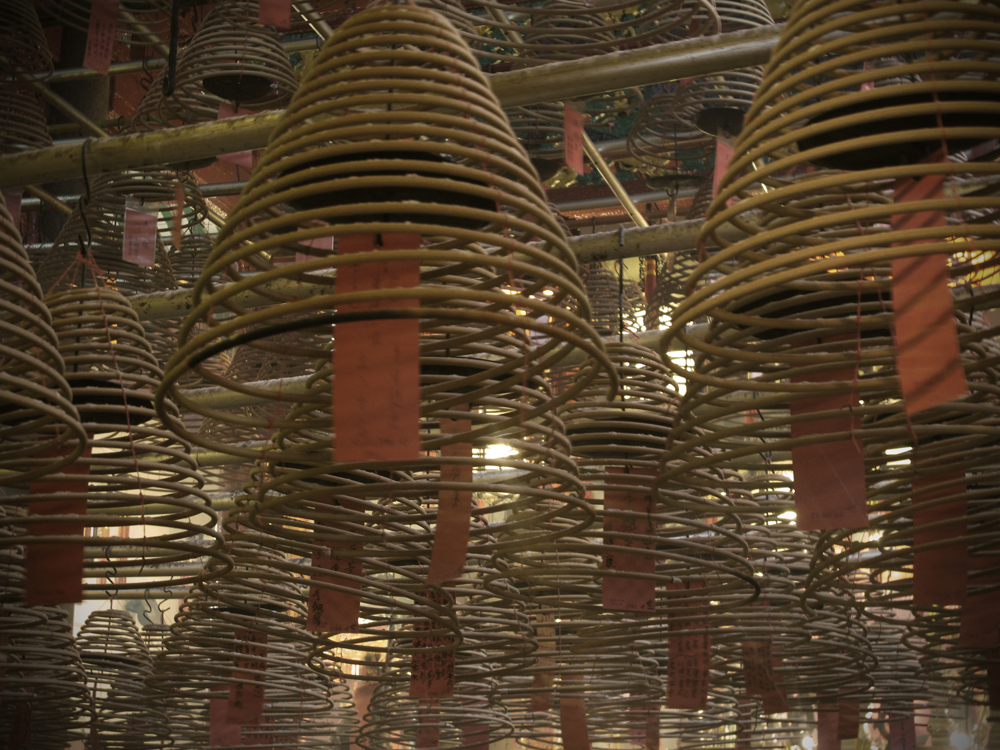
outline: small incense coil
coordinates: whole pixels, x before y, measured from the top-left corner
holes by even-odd
[[[623,333],[637,333],[643,329],[637,318],[638,310],[642,308],[642,291],[633,279],[624,279],[620,284],[614,273],[601,263],[591,263],[584,267],[581,273],[593,311],[592,318],[594,326],[603,337],[613,336]]]
[[[713,169],[715,139],[703,133],[681,119],[677,113],[677,102],[683,96],[679,93],[661,93],[645,101],[628,134],[627,145],[630,156],[640,163],[642,171],[663,181],[665,187],[670,180],[674,180],[679,188],[687,187],[687,180],[702,180]]]
[[[658,329],[666,326],[675,306],[688,295],[685,280],[698,264],[698,249],[676,252],[669,255],[658,265],[656,285],[646,308],[646,330]]]
[[[210,698],[228,699],[231,685],[241,684],[247,691],[263,684],[264,705],[261,724],[244,724],[243,740],[274,735],[283,739],[274,742],[301,743],[310,748],[321,742],[317,725],[329,713],[347,713],[334,703],[345,699],[343,688],[333,690],[329,673],[309,668],[309,656],[314,638],[305,631],[304,595],[298,585],[302,578],[290,571],[286,556],[262,545],[271,541],[259,534],[229,542],[235,566],[227,575],[195,589],[181,607],[150,682],[163,696],[175,726],[175,745],[182,747],[203,747],[207,744]],[[263,651],[252,654],[253,663],[239,665],[240,677],[234,676],[236,648],[248,633]]]
[[[712,136],[719,135],[722,130],[729,135],[736,135],[742,130],[744,113],[750,109],[754,95],[762,80],[763,67],[755,66],[697,78],[680,88],[678,92],[677,110],[680,117],[687,123]],[[721,23],[720,31],[724,33],[770,26],[775,24],[765,0],[716,0],[715,4]]]
[[[639,8],[624,1],[589,9],[571,4],[553,3],[538,7],[518,5],[515,17],[508,17],[512,7],[487,0],[476,0],[472,5],[459,7],[438,1],[433,6],[454,23],[477,56],[487,61],[520,66],[549,62],[555,54],[561,59],[570,59],[604,53],[620,48],[625,40],[631,45],[646,45],[718,33],[719,20],[712,3],[695,0],[664,0]],[[537,26],[545,31],[540,36],[534,32]],[[527,18],[523,25],[516,19]]]
[[[563,104],[550,102],[509,108],[503,111],[509,120],[511,128],[528,154],[543,183],[555,176],[563,167],[563,154],[565,110]],[[554,156],[558,158],[548,158]]]
[[[164,97],[162,87],[164,72],[159,73],[132,119],[133,128],[144,129],[218,120],[220,105],[224,103],[253,112],[283,108],[297,87],[298,83],[279,33],[273,28],[258,22],[258,2],[254,0],[224,0],[212,8],[190,42],[180,53],[177,64],[175,89],[169,97]]]
[[[44,148],[52,145],[52,139],[46,124],[46,115],[38,95],[26,85],[5,82],[0,84],[0,153],[18,153],[28,150]]]
[[[870,674],[874,683],[869,696],[862,699],[862,704],[880,702],[880,714],[884,717],[900,718],[913,715],[914,701],[926,699],[929,688],[927,677],[922,675],[918,652],[908,647],[905,637],[906,627],[901,623],[893,622],[894,616],[891,612],[874,610],[878,620],[869,624],[869,636],[876,665]]]
[[[466,324],[482,332],[534,331],[550,339],[529,362],[539,372],[559,362],[573,346],[593,351],[602,365],[599,338],[586,320],[590,314],[576,272],[575,259],[546,204],[543,191],[468,48],[444,18],[423,8],[372,7],[348,20],[326,44],[311,69],[308,86],[293,98],[286,123],[277,130],[225,228],[221,231],[204,275],[194,287],[195,307],[179,333],[180,349],[168,367],[163,394],[192,366],[208,381],[230,388],[232,383],[212,375],[203,362],[239,342],[312,363],[328,356],[329,324],[343,318],[336,310],[344,298],[333,290],[333,268],[370,259],[421,260],[423,278],[419,286],[405,289],[419,308],[400,308],[399,317],[418,315],[424,336],[444,343],[450,326]],[[421,248],[335,255],[305,241],[396,232],[421,235]],[[253,323],[232,293],[252,288],[275,302]],[[308,301],[262,288],[262,283],[279,279],[300,281],[321,290]],[[504,342],[494,361],[498,374],[525,352]],[[183,407],[213,419],[222,416],[179,395]],[[317,332],[313,341],[290,345],[288,331]],[[217,289],[211,279],[222,268],[233,282]],[[318,130],[297,117],[325,113]],[[412,49],[395,48],[396,34],[412,37]],[[471,101],[476,117],[454,107],[456,101]],[[197,322],[207,322],[209,329],[192,340],[191,331]],[[273,217],[270,208],[282,204],[296,210]],[[499,288],[513,280],[518,294],[506,294]],[[382,299],[387,293],[372,291],[367,298]],[[309,258],[284,263],[299,252]],[[184,428],[164,414],[172,429]]]
[[[0,732],[5,737],[12,737],[15,724],[26,722],[30,728],[31,748],[61,748],[74,741],[83,741],[86,736],[91,704],[84,669],[73,640],[72,625],[66,611],[59,607],[39,606],[29,607],[0,605],[0,655],[4,664],[3,677],[0,681]]]
[[[75,460],[75,467],[88,466],[87,491],[55,489],[4,499],[4,505],[26,507],[28,502],[55,499],[87,499],[87,516],[68,515],[66,521],[82,525],[82,535],[68,534],[69,539],[100,555],[85,561],[84,590],[145,589],[169,584],[182,585],[196,581],[199,575],[172,577],[169,565],[206,556],[225,558],[210,501],[200,488],[205,484],[187,445],[161,427],[151,407],[152,390],[158,384],[159,372],[136,316],[126,299],[111,289],[77,289],[46,297],[73,398],[93,454]],[[34,516],[0,519],[0,525],[26,524],[28,531],[17,539],[25,545],[44,542],[48,538],[31,532]],[[80,482],[81,475],[50,473],[46,482]],[[106,536],[87,534],[97,528],[118,529]],[[200,534],[207,538],[203,543],[193,539]]]
[[[9,75],[18,73],[41,74],[51,73],[53,69],[52,56],[34,4],[20,2],[16,0],[0,0],[0,16],[6,20],[0,32],[0,69],[4,74],[4,79]]]
[[[0,468],[0,486],[25,483],[72,463],[82,452],[86,439],[78,414],[72,403],[72,391],[64,376],[65,367],[52,326],[52,315],[43,301],[43,294],[6,206],[0,204],[0,301],[4,314],[0,322]]]
[[[151,44],[151,34],[161,40],[169,40],[171,3],[167,0],[120,0],[114,41],[121,44],[142,46]],[[43,10],[45,18],[56,23],[68,25],[81,31],[88,32],[92,5],[88,0],[57,0],[44,4]]]
[[[102,278],[105,285],[114,287],[124,295],[162,291],[178,287],[169,261],[168,248],[159,237],[170,235],[176,218],[176,198],[179,190],[183,190],[184,204],[181,212],[180,229],[183,244],[186,238],[196,238],[195,230],[207,218],[207,208],[197,185],[190,173],[148,169],[99,176],[94,178],[89,200],[85,200],[75,208],[39,269],[39,281],[48,292],[91,284],[90,271],[77,264],[77,256],[85,249],[104,274]],[[127,209],[157,213],[157,235],[154,265],[148,268],[125,260],[123,256],[124,235]]]
[[[170,626],[166,624],[148,623],[142,627],[141,634],[143,642],[149,652],[151,660],[155,660],[158,655],[165,648],[165,639],[170,635]]]
[[[77,645],[87,678],[87,684],[95,704],[93,728],[105,748],[156,748],[170,737],[170,727],[161,703],[147,687],[146,680],[152,673],[152,662],[131,614],[118,610],[92,611],[77,637]]]

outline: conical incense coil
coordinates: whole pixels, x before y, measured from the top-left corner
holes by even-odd
[[[974,293],[958,304],[970,310],[993,291],[976,283],[996,267],[997,225],[981,218],[995,215],[997,206],[988,185],[1000,178],[1000,168],[989,154],[1000,130],[994,126],[1000,91],[991,71],[1000,53],[1000,22],[995,9],[950,2],[927,9],[916,4],[890,5],[858,1],[840,6],[835,14],[818,2],[797,3],[768,67],[701,236],[718,243],[722,250],[706,259],[688,282],[692,286],[711,273],[722,272],[723,278],[696,291],[679,308],[669,335],[712,309],[731,309],[735,298],[799,292],[806,279],[833,281],[834,272],[888,267],[904,258],[917,258],[923,265],[931,255],[946,256],[944,275],[958,283],[967,278]],[[734,243],[721,236],[722,225],[739,228],[749,236]],[[907,190],[910,184],[928,190],[922,199]],[[948,155],[969,150],[972,158],[954,159]],[[806,172],[817,166],[830,171]],[[913,40],[919,32],[919,51]]]
[[[540,64],[552,59],[551,55],[569,59],[610,52],[625,45],[646,45],[718,33],[719,20],[713,4],[705,0],[665,0],[638,7],[622,1],[588,9],[564,3],[554,3],[543,6],[519,5],[513,13],[511,6],[484,0],[479,0],[468,6],[438,1],[425,3],[443,13],[459,29],[478,57],[489,62],[507,63],[517,66]],[[536,26],[545,31],[541,39],[532,38]],[[561,34],[552,28],[566,30]]]
[[[89,254],[103,275],[99,275],[103,284],[114,287],[123,294],[153,292],[176,288],[165,239],[174,235],[181,237],[182,246],[187,238],[198,237],[193,233],[207,217],[207,207],[191,173],[150,169],[98,176],[94,179],[89,198],[75,208],[39,269],[39,280],[46,292],[91,284],[91,271],[76,263],[79,253]],[[125,259],[125,237],[131,220],[130,211],[153,214],[155,223],[154,241],[156,245],[154,257],[140,262]],[[177,207],[178,195],[182,196],[184,205]],[[129,236],[134,242],[136,234]]]
[[[6,605],[0,608],[1,635],[0,650],[4,665],[3,677],[0,681],[0,731],[5,737],[24,738],[34,748],[64,747],[71,742],[84,740],[87,734],[91,703],[83,666],[73,640],[71,623],[65,610],[58,607],[11,608]]]
[[[220,550],[221,538],[214,528],[218,519],[201,487],[205,484],[186,445],[161,428],[151,408],[152,389],[158,384],[159,372],[134,311],[123,297],[110,289],[77,289],[46,298],[76,406],[88,436],[89,455],[77,459],[74,464],[48,476],[45,484],[29,495],[4,498],[4,505],[26,506],[54,499],[86,502],[86,516],[66,514],[66,523],[80,523],[79,530],[68,537],[98,554],[84,564],[84,590],[140,589],[193,582],[198,576],[171,577],[169,564],[206,556],[224,556]],[[25,545],[45,542],[45,533],[35,533],[33,523],[43,518],[33,511],[27,517],[2,519],[5,525],[26,523],[26,533],[18,538]],[[87,529],[109,528],[107,535],[88,535]]]
[[[634,333],[643,329],[637,319],[637,311],[641,306],[642,292],[635,281],[628,279],[618,280],[613,272],[600,263],[586,265],[581,273],[593,311],[593,325],[603,336],[613,336],[627,332]]]
[[[1,0],[0,5],[0,14],[6,21],[0,32],[0,68],[6,76],[15,73],[43,74],[52,72],[53,63],[48,44],[34,5],[16,0]]]
[[[49,309],[43,302],[43,294],[5,205],[0,205],[0,305],[4,312],[0,325],[0,382],[3,388],[0,402],[0,486],[26,482],[67,465],[77,458],[83,450],[86,437],[72,402],[72,392],[64,376],[65,368]]]
[[[217,120],[220,115],[220,104],[230,104],[234,114],[241,109],[256,111],[281,108],[287,103],[298,84],[280,35],[275,29],[258,22],[259,3],[254,0],[225,0],[212,8],[190,42],[180,53],[177,64],[175,89],[169,97],[163,95],[163,72],[155,79],[133,118],[133,127],[142,128],[161,127]]]
[[[371,260],[420,262],[420,285],[360,293],[368,301],[382,300],[379,314],[420,319],[424,337],[445,339],[448,326],[464,322],[484,331],[532,331],[549,340],[535,351],[531,366],[538,372],[556,364],[574,346],[598,352],[598,337],[586,321],[590,314],[576,272],[575,259],[545,202],[544,194],[472,55],[447,21],[429,10],[395,7],[369,9],[350,18],[325,45],[312,68],[307,87],[297,93],[235,208],[195,289],[195,307],[180,333],[180,349],[168,369],[164,392],[190,367],[206,370],[202,362],[241,341],[280,354],[314,361],[328,355],[323,336],[292,347],[285,338],[288,331],[328,332],[329,324],[345,318],[337,309],[357,298],[335,292],[331,270]],[[343,252],[342,244],[365,241],[357,236],[420,245],[411,249]],[[253,288],[277,303],[249,317],[232,293]],[[262,284],[280,279],[300,281],[317,292],[307,300],[265,289]],[[210,279],[222,269],[233,282],[217,289]],[[523,352],[497,353],[497,371]],[[211,418],[215,414],[182,398],[183,406]],[[389,308],[403,294],[419,306]],[[192,339],[191,332],[197,321],[208,322],[208,330]],[[293,211],[272,217],[271,208],[282,204]],[[413,43],[405,48],[394,45],[400,33]],[[337,241],[338,255],[329,250],[331,237]],[[499,287],[512,283],[511,295]]]
[[[146,681],[152,672],[152,662],[131,614],[120,610],[92,611],[78,634],[77,646],[87,677],[87,684],[95,704],[94,730],[104,746],[110,748],[155,748],[169,737],[170,731],[166,715],[161,705],[147,687]]]
[[[44,148],[52,145],[52,139],[46,124],[46,116],[39,98],[29,87],[16,84],[2,83],[0,87],[0,149],[0,153],[17,153],[27,150]]]

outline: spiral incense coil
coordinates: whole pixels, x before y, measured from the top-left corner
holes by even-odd
[[[729,71],[715,75],[696,78],[679,91],[677,105],[680,116],[688,123],[713,136],[719,135],[721,129],[730,135],[737,135],[742,128],[744,113],[749,109],[762,78],[763,68],[758,66]],[[774,25],[768,4],[763,0],[716,0],[715,5],[721,24],[721,32],[725,33]]]
[[[187,237],[198,243],[196,232],[207,216],[207,206],[191,173],[149,169],[102,175],[94,178],[89,200],[85,200],[75,208],[39,269],[39,281],[47,291],[91,284],[91,271],[76,263],[79,254],[86,250],[103,273],[103,284],[113,286],[124,295],[174,289],[177,285],[170,265],[167,247],[160,238],[171,236],[178,215],[176,201],[179,190],[183,192],[184,204],[180,212],[179,228],[183,246]],[[156,252],[153,266],[146,267],[123,258],[127,213],[130,209],[156,214]]]
[[[170,737],[170,728],[162,705],[147,688],[146,681],[152,672],[152,662],[131,614],[118,610],[92,611],[77,637],[77,645],[87,678],[88,687],[95,706],[94,728],[104,748],[156,748]]]
[[[994,291],[976,282],[995,265],[997,226],[990,218],[997,212],[990,184],[1000,178],[1000,165],[991,160],[956,160],[934,156],[946,144],[948,155],[969,149],[1000,135],[994,124],[1000,87],[993,79],[992,66],[1000,51],[1000,22],[995,9],[948,1],[929,10],[915,4],[887,5],[858,1],[839,6],[836,14],[817,2],[797,3],[772,58],[700,237],[721,247],[695,271],[688,283],[693,287],[712,272],[723,277],[697,290],[679,307],[667,336],[688,347],[684,325],[708,312],[736,323],[732,314],[771,310],[773,337],[809,330],[793,318],[814,318],[813,330],[833,335],[833,326],[811,308],[810,291],[832,291],[840,278],[855,285],[851,294],[862,331],[884,326],[868,303],[858,312],[858,282],[876,269],[881,275],[895,258],[947,254],[953,284],[969,283],[971,292],[958,308],[981,307]],[[948,188],[921,201],[893,201],[900,180],[921,178],[934,182],[937,174],[946,178]],[[922,211],[944,211],[944,223],[911,231],[904,227]],[[722,237],[723,224],[747,232],[747,238],[732,242]],[[877,285],[861,283],[865,304]],[[788,315],[777,314],[783,298]],[[745,318],[738,324],[745,329],[752,322]],[[814,166],[830,170],[804,172]],[[793,361],[782,355],[785,367]]]
[[[698,264],[698,250],[676,252],[668,255],[662,262],[658,262],[656,284],[652,295],[646,307],[646,330],[658,329],[666,326],[676,305],[687,296],[686,279]]]
[[[551,2],[540,6],[526,3],[515,5],[479,0],[467,5],[436,0],[427,0],[426,5],[434,7],[453,23],[478,57],[490,62],[518,66],[544,63],[554,59],[572,59],[610,52],[625,46],[646,45],[719,33],[719,20],[713,3],[700,0],[662,0],[638,8],[625,2],[613,2],[595,8],[572,2]]]
[[[641,164],[643,171],[662,180],[665,188],[670,180],[675,180],[681,188],[686,187],[686,181],[710,174],[714,161],[714,151],[715,139],[703,133],[681,119],[675,110],[681,93],[662,93],[646,100],[635,120],[628,135],[627,145],[630,156]]]
[[[510,123],[511,128],[530,158],[541,180],[545,182],[553,178],[562,168],[562,150],[564,139],[565,110],[563,104],[549,102],[508,108],[504,112]]]
[[[72,625],[65,610],[59,607],[38,606],[30,608],[4,605],[0,607],[0,654],[4,669],[0,684],[0,730],[4,737],[16,737],[13,731],[17,726],[21,737],[25,736],[25,724],[32,748],[59,748],[86,738],[91,702],[83,666],[73,640]]]
[[[150,33],[160,40],[168,40],[170,35],[170,19],[171,5],[168,0],[121,0],[118,10],[118,18],[115,30],[115,43],[143,46],[151,43]],[[92,3],[87,0],[55,0],[43,4],[42,8],[47,19],[56,23],[68,25],[83,32],[89,32]]]
[[[166,624],[148,623],[142,627],[141,634],[143,642],[149,652],[151,660],[155,660],[158,655],[165,648],[165,639],[170,635],[170,626]]]
[[[22,484],[72,463],[82,452],[86,438],[72,400],[72,391],[64,376],[65,368],[49,309],[43,302],[43,294],[6,206],[0,205],[0,304],[5,312],[0,322],[0,469],[0,486]]]
[[[592,318],[594,326],[602,336],[614,336],[624,332],[635,333],[643,329],[637,319],[637,312],[642,306],[642,291],[636,282],[630,279],[619,281],[613,272],[600,263],[590,263],[582,269],[581,274],[593,311]]]
[[[0,0],[0,16],[6,20],[0,32],[0,69],[4,74],[4,78],[16,72],[36,74],[52,73],[53,67],[52,56],[34,4],[20,2],[16,0]]]
[[[46,116],[41,102],[36,94],[26,86],[8,83],[0,83],[0,138],[0,153],[16,153],[28,150],[44,148],[52,145],[52,139],[46,124]]]
[[[195,575],[172,576],[168,565],[207,556],[225,558],[209,498],[200,490],[204,483],[187,445],[161,428],[151,407],[152,389],[158,384],[159,372],[136,316],[126,299],[111,289],[77,289],[46,297],[79,418],[90,438],[87,443],[91,453],[74,461],[74,473],[50,473],[47,483],[73,482],[68,488],[47,486],[30,495],[2,498],[6,506],[26,507],[31,502],[58,499],[87,500],[87,516],[63,515],[68,523],[81,523],[81,533],[59,537],[97,553],[84,564],[84,590],[143,589],[169,584],[182,585],[198,579]],[[26,524],[27,532],[17,539],[26,546],[52,538],[32,532],[34,515],[0,520],[1,525]],[[87,531],[100,528],[118,529],[105,535],[92,535]],[[85,467],[87,490],[79,489],[81,467]]]
[[[231,388],[230,382],[209,374],[203,362],[239,342],[313,363],[329,355],[329,324],[343,318],[335,311],[347,298],[334,290],[331,269],[368,260],[420,260],[421,285],[366,296],[387,300],[405,292],[419,308],[399,308],[399,316],[419,316],[423,338],[444,343],[450,327],[467,324],[485,338],[509,331],[534,333],[549,340],[531,352],[531,373],[556,365],[574,346],[599,354],[599,338],[587,322],[590,313],[576,274],[575,259],[546,204],[543,191],[468,48],[447,21],[429,10],[395,7],[374,7],[352,17],[330,38],[312,66],[308,85],[297,93],[222,232],[203,275],[194,288],[195,307],[179,334],[180,348],[165,377],[164,396],[185,370],[194,367],[209,381]],[[422,237],[420,248],[334,255],[305,241],[399,232]],[[281,278],[312,285],[317,294],[307,301],[262,287]],[[248,313],[232,293],[252,289],[275,302],[264,312]],[[493,357],[497,376],[525,353],[505,341]],[[316,332],[315,343],[289,344],[288,331]],[[213,419],[219,415],[180,396],[183,406]],[[210,278],[223,268],[232,283],[217,288]],[[192,339],[191,330],[201,320],[210,328]],[[395,46],[398,33],[413,41],[405,49]],[[270,209],[282,204],[293,210],[274,217]],[[513,284],[518,293],[506,295],[503,285]],[[315,126],[298,117],[320,117]],[[378,315],[396,315],[396,309],[385,308]],[[310,257],[288,262],[298,252]]]
[[[153,82],[131,121],[134,128],[145,129],[213,121],[220,117],[220,104],[229,103],[235,112],[242,108],[252,112],[282,108],[288,101],[298,84],[287,53],[283,48],[280,34],[273,28],[258,22],[258,2],[254,0],[224,0],[212,8],[190,42],[179,54],[174,92],[166,98],[163,93],[163,71]]]

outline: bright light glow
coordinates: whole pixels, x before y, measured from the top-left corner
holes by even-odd
[[[510,446],[503,444],[491,444],[486,446],[485,453],[485,458],[506,458],[514,455],[518,452]]]
[[[810,736],[805,736],[802,741],[802,746],[807,750],[812,750],[815,744],[813,738]]]
[[[545,296],[553,296],[554,292],[555,291],[548,289],[546,289],[541,293]]]
[[[886,452],[887,455],[898,455],[904,453],[909,452],[913,449],[910,447],[900,447],[898,448],[887,449]]]
[[[956,748],[956,750],[968,750],[971,744],[970,738],[965,734],[958,732],[953,732],[950,736],[950,740],[952,747]]]
[[[797,516],[795,511],[787,511],[779,514],[778,518],[780,519],[793,521],[796,520]]]

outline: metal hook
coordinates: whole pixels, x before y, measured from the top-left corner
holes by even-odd
[[[153,58],[149,57],[144,57],[142,60],[142,70],[146,77],[141,78],[139,81],[139,85],[147,92],[149,91],[155,79],[152,73],[148,67],[148,61]]]

